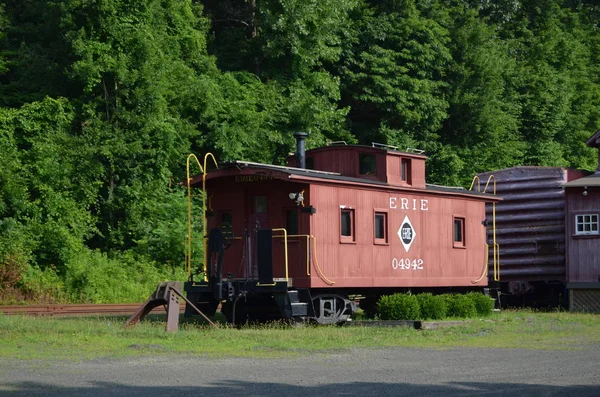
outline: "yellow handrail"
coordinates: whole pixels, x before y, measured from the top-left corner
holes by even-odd
[[[273,232],[278,231],[282,231],[283,233],[284,243],[284,247],[285,267],[285,274],[286,282],[290,281],[289,280],[288,265],[288,240],[287,230],[284,228],[275,228],[277,229],[272,229]]]
[[[500,249],[498,244],[495,244],[495,255],[494,266],[495,264],[494,271],[494,281],[500,281]]]
[[[500,281],[500,263],[499,244],[497,244],[496,235],[496,204],[494,201],[492,204],[492,222],[493,244],[493,255],[494,277],[494,281]],[[492,180],[493,182],[493,194],[496,195],[496,179],[494,175],[490,175],[486,184],[483,192],[485,193]]]
[[[318,259],[316,253],[316,237],[312,235],[310,236],[313,240],[313,253],[315,266],[317,270],[317,272],[319,276],[326,284],[331,285],[335,284],[335,282],[328,279],[323,273],[318,263]]]
[[[481,275],[477,280],[471,280],[472,284],[475,284],[479,282],[485,277],[486,277],[488,271],[489,259],[488,252],[489,250],[489,246],[486,242],[485,245],[485,262],[482,274]]]
[[[496,203],[492,201],[492,224],[493,246],[493,263],[494,275],[493,277],[494,281],[500,281],[500,247],[496,239]],[[493,174],[489,176],[482,193],[486,193],[489,186],[492,181],[493,189],[492,194],[496,195],[496,179]],[[481,187],[480,178],[476,175],[473,179],[470,190],[474,190],[473,189],[477,180],[477,192],[481,192]],[[486,255],[486,269],[489,264],[488,254]],[[489,250],[489,245],[486,244],[486,250]],[[483,277],[483,274],[482,277],[473,283],[480,281]]]
[[[277,237],[283,237],[284,239],[284,248],[285,270],[285,275],[286,283],[289,283],[288,264],[288,245],[287,237],[288,239],[287,230],[284,228],[275,228],[277,229],[272,229],[273,232],[277,231],[281,231],[283,232],[283,236],[273,236],[274,238]],[[271,284],[261,284],[260,282],[255,285],[260,286],[274,286],[278,283],[275,282]]]
[[[476,175],[475,175],[472,182],[470,187],[469,190],[473,190],[474,184],[475,186],[475,181],[477,181],[477,192],[480,192],[480,178]]]
[[[287,237],[307,237],[307,275],[310,276],[310,259],[309,240],[312,239],[313,243],[313,252],[312,256],[314,260],[315,267],[319,276],[326,284],[331,285],[335,284],[335,282],[327,278],[323,273],[318,263],[316,252],[316,237],[312,235],[287,235],[286,229],[273,229],[273,231],[284,231],[284,236],[272,236],[275,237],[284,237],[286,240],[285,248],[286,266],[286,282],[288,278],[288,271],[287,248]]]
[[[211,153],[206,153],[204,157],[203,167],[202,182],[202,192],[203,196],[202,200],[203,208],[202,206],[203,228],[204,243],[203,250],[203,258],[204,262],[203,267],[204,281],[208,281],[207,276],[208,249],[207,228],[207,219],[206,215],[207,209],[206,202],[207,204],[206,182],[207,168],[207,161],[210,155],[216,168],[218,168],[218,164],[213,154]]]
[[[306,237],[307,240],[306,245],[306,258],[307,276],[310,276],[310,261],[309,240],[311,236],[309,235],[287,235],[288,238],[293,237]],[[273,236],[273,238],[282,238],[285,236]]]
[[[207,153],[204,158],[203,167],[197,157],[193,154],[188,155],[186,162],[188,201],[188,233],[187,238],[188,242],[187,251],[186,262],[189,278],[191,275],[192,251],[192,199],[190,169],[190,160],[193,158],[198,166],[202,175],[202,208],[203,230],[203,271],[204,281],[207,281],[206,271],[208,258],[207,247],[207,237],[206,200],[206,185],[205,187],[206,177],[207,161],[210,156],[218,169],[218,165],[215,158],[211,153]]]

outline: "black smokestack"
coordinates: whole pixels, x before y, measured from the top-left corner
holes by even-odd
[[[299,132],[294,133],[297,143],[296,155],[297,163],[297,168],[306,168],[305,142],[304,140],[309,135],[305,132]]]

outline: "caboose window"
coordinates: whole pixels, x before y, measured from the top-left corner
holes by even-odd
[[[599,218],[598,214],[583,214],[579,215],[576,215],[576,235],[591,235],[600,234],[599,222]]]
[[[341,242],[354,242],[354,209],[341,209]]]
[[[375,155],[371,154],[361,153],[359,156],[359,174],[364,175],[376,175],[376,160]]]
[[[406,183],[410,185],[412,183],[411,180],[411,160],[409,159],[404,159],[404,157],[401,161],[401,180]]]
[[[454,217],[453,226],[453,247],[465,247],[465,218]]]
[[[232,213],[228,211],[227,212],[223,211],[222,213],[221,211],[221,226],[225,228],[231,228],[232,226]]]
[[[258,214],[259,213],[266,213],[267,211],[267,197],[265,196],[255,196],[254,199],[254,213]]]
[[[388,240],[387,225],[387,213],[383,212],[375,212],[374,223],[374,240],[375,244],[387,244]]]

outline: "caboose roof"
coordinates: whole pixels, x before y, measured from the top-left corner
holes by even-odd
[[[362,151],[387,154],[412,158],[425,159],[428,157],[423,154],[423,150],[409,148],[405,151],[399,151],[395,147],[387,145],[375,144],[375,143],[370,146],[365,145],[343,144],[333,144],[306,150],[307,155],[320,152],[324,152],[339,151],[351,149],[358,149]]]
[[[446,194],[458,196],[478,197],[493,201],[500,200],[500,198],[490,194],[471,191],[460,187],[453,187],[429,184],[426,185],[425,189],[392,185],[382,181],[344,176],[339,173],[314,170],[285,166],[281,166],[245,161],[232,161],[221,163],[219,168],[209,171],[207,175],[207,180],[234,175],[238,175],[243,174],[247,175],[256,173],[262,175],[269,174],[272,178],[299,182],[316,183],[328,183],[369,187],[373,188],[375,187],[395,190],[423,192],[437,194]],[[191,185],[197,185],[202,183],[202,176],[197,176],[192,179]]]

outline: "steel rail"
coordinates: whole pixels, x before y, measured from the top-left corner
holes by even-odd
[[[129,315],[139,308],[141,303],[135,304],[50,304],[28,305],[8,305],[0,306],[0,313],[6,315],[50,316],[78,316],[101,315]],[[155,308],[154,312],[166,312],[163,306]],[[185,304],[180,305],[181,314],[185,308]]]

